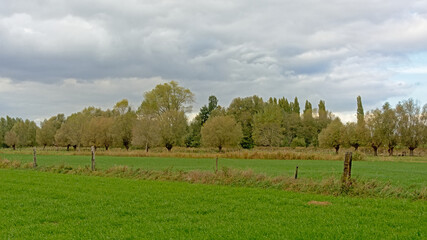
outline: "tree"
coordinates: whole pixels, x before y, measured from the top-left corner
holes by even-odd
[[[383,122],[384,128],[383,142],[388,148],[388,152],[391,157],[393,155],[393,151],[395,147],[398,143],[397,124],[397,120],[396,111],[390,107],[390,105],[387,101],[382,107]]]
[[[7,132],[6,133],[4,138],[5,140],[5,144],[6,142],[7,146],[12,147],[14,151],[16,148],[17,143],[18,145],[18,138],[17,134],[13,131],[12,130]]]
[[[306,145],[305,139],[300,137],[297,137],[293,139],[290,145],[292,148],[299,147],[306,147],[307,143]]]
[[[217,116],[219,117],[214,117],[208,120],[202,128],[201,132],[202,136],[202,144],[206,146],[217,147],[221,153],[222,148],[228,146],[237,146],[239,143],[243,135],[242,134],[241,125],[236,122],[233,117],[229,116]]]
[[[374,151],[374,156],[378,156],[378,149],[383,143],[385,132],[385,128],[384,130],[385,125],[383,123],[384,119],[383,118],[384,116],[379,109],[375,109],[367,114],[366,119],[367,117],[367,121],[366,121],[369,132],[369,140],[370,144]]]
[[[5,137],[5,135],[6,133],[12,129],[12,128],[19,119],[12,118],[8,116],[5,117],[7,118],[3,118],[3,116],[0,120],[0,147],[5,147],[8,145],[3,141]]]
[[[355,124],[348,124],[346,127],[346,131],[347,143],[354,148],[356,152],[360,146],[366,145],[369,139],[369,133],[367,127],[366,129],[365,117],[363,108],[361,98],[359,95],[357,98],[357,123]]]
[[[190,124],[189,131],[188,135],[186,136],[185,141],[187,147],[199,147],[201,143],[201,128],[204,123],[210,118],[213,112],[219,107],[218,104],[218,99],[214,96],[210,96],[208,106],[204,105],[200,110],[199,114],[194,118]]]
[[[316,133],[313,137],[314,140],[313,141],[312,145],[317,146],[319,145],[318,140],[318,134],[324,129],[325,129],[332,120],[332,114],[326,110],[326,108],[325,101],[321,100],[320,99],[318,106],[317,116],[315,119]]]
[[[45,119],[41,124],[41,128],[37,130],[37,132],[36,139],[38,144],[43,146],[44,149],[47,146],[53,146],[55,142],[55,135],[56,133],[64,122],[65,122],[65,118],[63,114],[58,114],[57,116],[51,117],[51,118],[47,120]]]
[[[283,109],[285,113],[291,113],[292,111],[292,109],[289,102],[286,98],[282,97],[284,98],[279,99],[278,101],[278,105]]]
[[[345,129],[345,143],[354,148],[356,152],[360,146],[366,145],[366,144],[369,140],[369,132],[365,125],[361,126],[356,123],[352,122],[346,124]]]
[[[278,146],[281,144],[283,137],[283,131],[281,125],[282,120],[283,116],[283,110],[276,104],[267,104],[261,112],[257,113],[254,117],[254,128],[253,137],[257,145],[266,146]]]
[[[134,122],[137,118],[136,113],[132,110],[128,104],[128,101],[125,99],[116,104],[113,110],[114,114],[115,113],[113,126],[112,127],[112,132],[114,137],[114,141],[117,146],[124,146],[128,150],[132,141],[132,131]]]
[[[201,144],[201,135],[202,121],[199,113],[190,123],[189,129],[188,133],[185,138],[185,145],[188,147],[199,147]]]
[[[300,106],[299,104],[298,99],[299,98],[295,97],[292,107],[294,113],[298,114],[299,117],[300,114]]]
[[[362,105],[361,96],[358,96],[357,99],[357,124],[360,126],[364,126],[365,122],[364,121],[364,110]]]
[[[318,138],[318,133],[317,124],[314,118],[313,117],[313,111],[311,103],[307,100],[306,99],[305,107],[303,113],[301,128],[298,134],[299,137],[304,139],[305,144],[307,145],[311,145],[315,146],[318,145],[317,136]],[[299,141],[300,143],[303,141]]]
[[[237,98],[233,99],[227,111],[229,115],[232,115],[235,119],[242,127],[243,137],[240,144],[242,147],[248,149],[253,148],[254,144],[254,141],[252,137],[253,129],[254,115],[261,111],[263,109],[264,105],[263,99],[259,97],[255,95],[251,97],[241,98]]]
[[[32,121],[26,120],[24,121],[20,120],[15,123],[15,124],[12,129],[16,134],[18,139],[16,146],[35,146],[36,144],[36,137],[37,125]]]
[[[176,111],[191,112],[191,105],[194,101],[194,94],[188,89],[178,86],[178,82],[172,81],[171,82],[157,85],[154,89],[144,94],[144,100],[138,110],[138,112],[145,115],[149,115],[153,114],[160,115],[168,111]]]
[[[65,122],[61,127],[55,134],[55,145],[58,146],[62,146],[67,147],[67,151],[69,151],[69,149],[72,144],[72,142],[69,134],[72,130],[70,126],[70,124],[68,124]]]
[[[292,143],[293,139],[300,135],[302,135],[302,124],[301,117],[297,114],[293,112],[289,113],[285,113],[282,119],[282,125],[284,136],[284,141],[283,145],[286,146],[290,146],[291,142]]]
[[[61,127],[55,135],[55,143],[60,146],[67,146],[67,151],[71,145],[75,150],[80,147],[83,143],[83,135],[85,131],[85,127],[87,122],[88,115],[81,112],[77,112],[79,113],[74,113],[69,116]],[[88,113],[88,111],[85,112]]]
[[[344,126],[339,118],[335,118],[325,129],[323,129],[319,135],[319,143],[321,147],[331,147],[335,148],[337,155],[341,145],[343,144],[344,140]]]
[[[321,100],[320,99],[318,106],[318,115],[319,121],[323,121],[321,122],[323,123],[328,121],[328,114],[326,110],[325,101]],[[325,128],[328,123],[327,122],[324,126],[324,128]]]
[[[154,118],[146,117],[141,117],[140,119],[136,120],[136,121],[133,128],[133,132],[132,144],[136,146],[140,146],[145,147],[146,152],[148,152],[149,148],[159,145],[161,139],[160,132],[160,126],[158,120]]]
[[[423,137],[424,135],[423,142],[425,144],[427,144],[427,105],[426,103],[423,107],[422,117],[421,118],[423,125]]]
[[[182,143],[187,130],[187,121],[184,111],[170,110],[163,113],[159,116],[161,143],[171,152],[172,147],[178,145],[179,147]]]
[[[414,153],[414,149],[416,149],[422,141],[424,136],[423,135],[424,126],[423,125],[422,118],[420,110],[420,106],[413,99],[409,99],[398,103],[396,107],[396,112],[398,121],[398,125],[397,129],[400,137],[400,142],[410,150],[410,154],[412,157]]]
[[[85,131],[83,137],[83,141],[86,146],[91,146],[98,147],[103,146],[107,151],[113,143],[114,137],[113,128],[114,120],[112,117],[98,116],[90,119],[88,123]]]

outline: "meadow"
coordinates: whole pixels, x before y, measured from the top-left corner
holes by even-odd
[[[128,179],[57,174],[30,170],[20,170],[0,169],[0,239],[154,239],[352,239],[425,239],[427,235],[426,220],[426,201],[414,201],[403,199],[388,199],[326,196],[265,189],[195,184],[177,182],[151,181]],[[310,204],[315,201],[324,205]]]
[[[402,187],[409,189],[421,189],[427,187],[427,162],[424,157],[397,157],[384,162],[380,156],[376,159],[370,158],[370,161],[353,161],[352,173],[352,177],[357,179],[364,180],[371,179],[389,183],[395,186]],[[343,161],[331,160],[282,160],[260,159],[235,159],[219,158],[219,168],[227,167],[232,169],[249,170],[259,174],[265,174],[269,176],[285,176],[290,177],[294,176],[296,166],[298,166],[298,178],[307,178],[317,180],[333,177],[338,178],[342,175],[343,167]],[[174,171],[189,171],[193,170],[210,171],[215,171],[215,158],[197,158],[161,157],[140,157],[96,155],[96,169],[107,169],[116,166],[127,166],[133,168],[139,168],[147,170],[163,170],[168,169]],[[39,166],[53,166],[63,165],[75,167],[82,167],[90,165],[90,155],[72,155],[63,153],[48,152],[37,156]],[[16,160],[24,163],[33,161],[33,156],[30,152],[10,151],[2,151],[0,155],[3,159]],[[400,161],[392,161],[397,158]]]

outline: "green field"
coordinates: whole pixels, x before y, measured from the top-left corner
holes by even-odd
[[[293,176],[296,166],[299,165],[299,178],[310,178],[319,180],[333,176],[340,177],[343,170],[343,161],[309,160],[270,160],[242,159],[219,159],[219,168],[226,166],[226,167],[238,169],[251,169],[257,173],[264,173],[271,176],[276,176],[280,175],[289,176]],[[379,161],[353,161],[352,176],[358,179],[374,179],[385,182],[389,182],[395,186],[399,186],[409,189],[420,189],[427,186],[427,164],[422,162],[401,162]],[[118,165],[124,165],[135,168],[140,168],[148,170],[160,170],[171,168],[174,170],[203,170],[212,171],[215,167],[215,159],[177,158],[145,157],[128,157],[96,156],[96,166],[100,169],[106,169]],[[48,166],[64,164],[75,167],[80,166],[82,167],[90,165],[90,156],[70,155],[38,155],[38,162],[39,166]],[[17,160],[23,162],[31,162],[33,157],[29,154],[9,153],[0,153],[0,157],[10,160]]]
[[[263,189],[193,184],[173,182],[148,181],[114,178],[56,174],[26,170],[10,170],[0,169],[0,239],[62,239],[66,238],[93,239],[288,239],[425,239],[427,232],[426,202],[397,199],[370,199],[324,196]],[[328,206],[307,205],[311,200],[331,202]]]

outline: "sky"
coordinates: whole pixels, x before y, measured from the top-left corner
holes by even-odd
[[[227,107],[233,98],[257,95],[266,100],[270,97],[294,99],[297,95],[302,109],[306,99],[316,106],[320,100],[325,100],[327,109],[345,121],[355,121],[357,95],[361,96],[365,111],[376,108],[388,100],[392,105],[412,97],[422,105],[427,102],[427,1],[377,0],[333,0],[329,1],[309,0],[266,0],[262,1],[242,0],[184,0],[151,1],[139,0],[72,0],[0,0],[0,116],[20,117],[38,122],[60,113],[68,115],[89,106],[112,108],[115,103],[126,97],[135,109],[142,103],[144,93],[153,89],[156,85],[174,80],[194,93],[196,98],[191,116],[207,103],[209,95],[216,95],[220,105]]]

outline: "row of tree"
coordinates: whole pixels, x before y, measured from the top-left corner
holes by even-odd
[[[360,96],[357,99],[357,123],[350,122],[345,125],[341,122],[339,118],[335,118],[319,135],[319,141],[321,146],[335,148],[337,153],[341,146],[354,147],[355,151],[361,146],[372,147],[375,156],[377,156],[379,147],[385,147],[388,151],[389,155],[393,155],[394,148],[399,145],[408,148],[412,157],[414,154],[414,150],[421,145],[427,143],[427,103],[422,109],[412,98],[398,103],[394,109],[389,103],[385,103],[381,109],[375,109],[364,114],[364,112]]]
[[[339,146],[353,146],[356,150],[360,146],[372,146],[375,151],[381,146],[387,145],[391,153],[397,144],[405,145],[412,151],[426,139],[426,105],[421,113],[419,106],[412,100],[401,102],[393,110],[388,103],[381,109],[373,110],[364,115],[361,99],[358,97],[357,123],[342,124],[340,120],[327,111],[324,101],[320,101],[317,108],[313,108],[311,103],[307,100],[302,113],[296,96],[293,102],[285,98],[270,98],[267,102],[257,96],[242,98],[235,98],[227,109],[218,105],[218,98],[210,95],[208,104],[202,107],[196,117],[188,124],[186,113],[190,112],[194,97],[193,92],[173,82],[158,85],[144,94],[144,99],[138,109],[132,110],[127,100],[120,101],[110,110],[104,111],[98,108],[90,107],[66,117],[60,114],[43,121],[39,127],[32,121],[7,117],[0,120],[0,144],[14,148],[18,146],[62,146],[76,149],[82,146],[104,147],[108,150],[111,146],[129,148],[130,146],[141,147],[148,149],[155,146],[163,146],[170,150],[175,146],[199,147],[203,145],[216,147],[220,150],[227,146],[240,146],[244,148],[251,148],[255,146],[317,146],[334,147],[338,153]]]

